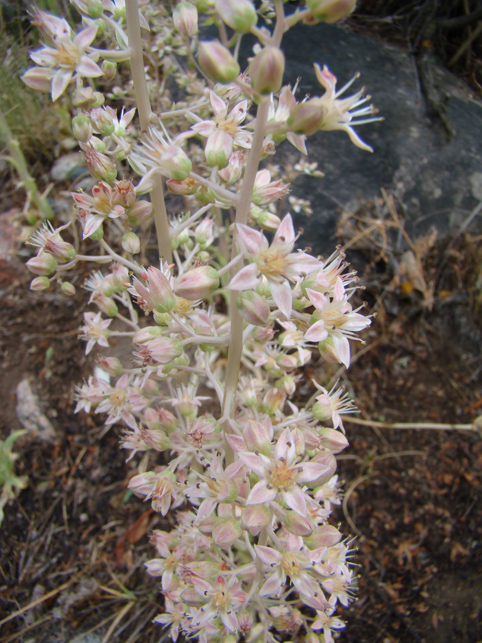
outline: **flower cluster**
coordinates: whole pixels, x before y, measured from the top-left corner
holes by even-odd
[[[296,211],[311,212],[309,200],[288,197],[290,183],[300,174],[322,177],[316,165],[303,159],[282,171],[272,161],[277,145],[286,139],[305,156],[307,139],[318,130],[343,129],[357,146],[368,150],[352,127],[373,118],[360,92],[344,100],[336,89],[336,78],[325,68],[314,66],[325,96],[296,100],[296,88],[283,84],[284,57],[280,48],[282,33],[298,22],[333,22],[348,14],[354,3],[343,0],[313,0],[287,17],[281,0],[275,2],[276,24],[270,32],[266,6],[257,11],[251,0],[218,0],[203,7],[209,20],[219,25],[221,41],[198,42],[199,3],[181,0],[169,11],[149,3],[142,7],[140,26],[149,29],[150,45],[143,64],[137,3],[106,0],[71,0],[83,18],[77,35],[66,21],[37,10],[34,16],[46,44],[31,56],[37,66],[24,74],[25,83],[58,99],[74,81],[72,130],[94,182],[89,190],[73,193],[75,215],[83,233],[65,241],[68,226],[40,225],[29,241],[39,252],[26,263],[35,276],[30,287],[42,290],[57,281],[68,296],[76,291],[69,279],[80,260],[97,268],[84,282],[94,309],[85,313],[80,335],[87,353],[109,346],[112,336],[128,337],[132,343],[132,358],[98,355],[95,374],[76,389],[77,411],[100,413],[108,426],[120,423],[124,428],[121,443],[131,460],[139,450],[159,452],[159,464],[153,470],[140,472],[129,481],[129,488],[175,525],[171,532],[155,531],[151,537],[158,556],[147,563],[148,573],[160,578],[165,610],[155,620],[168,629],[173,642],[181,635],[206,642],[275,642],[280,636],[327,643],[344,624],[335,614],[338,604],[347,605],[353,592],[350,543],[329,521],[333,506],[341,503],[335,456],[348,446],[341,417],[356,410],[349,397],[320,370],[316,381],[306,381],[307,367],[316,355],[349,367],[351,343],[371,322],[351,301],[358,285],[339,250],[326,260],[296,247],[297,235],[287,203]],[[237,60],[240,35],[250,31],[259,37],[247,70],[242,73]],[[160,261],[148,266],[146,224],[154,219]],[[106,88],[116,77],[118,63],[130,58],[134,83]],[[179,61],[184,56],[204,73],[201,78],[182,71]],[[120,112],[103,103],[109,93],[127,105]],[[296,387],[303,381],[313,394],[304,405]],[[164,195],[167,188],[175,215],[168,217]],[[230,41],[226,27],[235,32]]]

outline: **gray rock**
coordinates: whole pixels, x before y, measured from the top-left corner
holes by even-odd
[[[17,402],[16,413],[19,421],[23,428],[34,434],[37,437],[48,442],[54,442],[56,439],[56,433],[54,428],[40,408],[40,402],[38,397],[33,390],[28,378],[24,378],[18,385],[16,391]]]
[[[481,157],[482,153],[482,105],[471,97],[470,91],[455,77],[431,61],[433,82],[445,107],[448,120],[455,133],[451,141],[439,124],[430,120],[420,90],[416,67],[412,57],[404,51],[336,26],[320,25],[309,27],[299,25],[286,34],[283,44],[286,56],[285,82],[294,83],[300,77],[298,100],[307,94],[322,95],[323,91],[315,77],[313,63],[324,64],[337,76],[339,89],[359,71],[361,76],[346,93],[351,94],[365,86],[384,121],[358,127],[357,132],[375,151],[371,154],[355,147],[344,132],[320,132],[307,140],[310,161],[317,161],[325,176],[322,180],[301,176],[293,186],[292,194],[311,199],[314,214],[309,218],[296,214],[296,222],[305,229],[301,242],[324,254],[332,251],[336,240],[334,233],[336,221],[341,210],[358,208],[361,204],[379,195],[382,187],[391,190],[405,205],[409,233],[415,236],[423,234],[434,224],[441,234],[456,231],[482,197]],[[279,151],[283,156],[298,159],[300,154],[286,142]]]
[[[50,172],[52,180],[59,182],[74,180],[80,176],[81,174],[85,172],[85,162],[80,152],[73,152],[62,156],[56,160]]]

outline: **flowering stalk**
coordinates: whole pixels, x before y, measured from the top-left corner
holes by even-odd
[[[291,215],[277,216],[290,184],[299,175],[320,176],[315,164],[302,160],[284,173],[261,162],[275,154],[277,145],[286,139],[305,156],[307,139],[318,130],[342,129],[359,148],[370,149],[354,132],[354,124],[374,120],[360,93],[341,99],[348,86],[336,91],[336,78],[326,68],[314,67],[325,94],[298,101],[290,86],[283,86],[284,56],[280,47],[283,33],[300,19],[330,21],[351,7],[350,0],[313,0],[307,9],[285,17],[282,0],[275,1],[276,21],[273,31],[256,26],[263,16],[251,0],[215,0],[205,16],[218,24],[222,41],[199,41],[198,4],[180,0],[169,15],[149,3],[126,0],[124,13],[121,1],[71,0],[84,21],[77,35],[64,20],[37,10],[35,17],[46,44],[32,56],[37,65],[23,76],[27,84],[58,99],[74,81],[72,130],[96,183],[90,193],[72,193],[83,240],[101,245],[98,253],[80,249],[69,242],[69,226],[40,225],[28,242],[38,250],[26,265],[34,275],[30,288],[41,291],[56,283],[67,296],[76,291],[69,277],[80,261],[99,264],[84,283],[94,310],[85,311],[80,335],[87,352],[108,347],[112,336],[131,337],[133,349],[131,361],[100,355],[97,360],[103,376],[91,377],[76,389],[77,412],[104,414],[106,425],[123,424],[122,445],[133,459],[137,452],[156,451],[163,454],[162,466],[133,476],[128,486],[162,515],[172,514],[173,530],[151,535],[158,556],[146,564],[149,574],[160,577],[165,610],[155,618],[176,642],[180,634],[202,642],[233,643],[239,639],[262,643],[301,636],[310,643],[332,642],[332,632],[344,626],[335,613],[338,603],[349,604],[353,581],[350,544],[328,521],[333,505],[341,503],[335,456],[348,446],[342,420],[355,409],[344,390],[313,381],[313,394],[300,409],[294,403],[297,386],[314,353],[349,367],[350,345],[371,322],[351,302],[357,283],[339,251],[326,260],[295,249],[297,239]],[[118,112],[105,103],[102,82],[113,82],[117,65],[129,57],[134,84],[116,90],[131,104],[136,102],[141,127],[136,131],[133,108]],[[154,216],[162,261],[144,267],[139,260],[142,244],[137,230]],[[249,31],[260,37],[246,72],[240,70],[237,54],[241,36]],[[150,28],[149,65],[144,70],[140,29]],[[164,179],[177,213],[166,216],[163,194]],[[164,79],[170,74],[179,88],[175,105]],[[150,89],[158,95],[157,116],[151,112]],[[292,204],[309,212],[308,199]],[[190,63],[186,72],[180,62],[184,56]]]
[[[150,124],[152,112],[147,87],[146,78],[144,70],[143,53],[140,31],[138,0],[125,0],[127,31],[130,49],[130,60],[132,77],[136,96],[137,106],[142,131],[146,132]],[[170,263],[172,259],[172,254],[169,233],[169,227],[161,177],[157,177],[151,193],[158,246],[160,259]]]

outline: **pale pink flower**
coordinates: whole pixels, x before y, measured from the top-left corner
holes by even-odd
[[[305,340],[312,342],[323,342],[329,338],[332,340],[334,353],[338,361],[349,367],[350,361],[350,348],[349,339],[361,341],[355,334],[371,324],[370,319],[353,310],[344,289],[342,280],[339,276],[336,281],[332,299],[321,293],[307,288],[306,293],[316,310],[315,316],[318,320],[305,332]]]
[[[202,599],[203,603],[202,607],[193,618],[191,624],[190,629],[192,633],[202,628],[216,618],[220,618],[223,624],[229,632],[234,632],[239,629],[238,620],[236,614],[237,609],[246,602],[246,593],[241,590],[241,583],[236,581],[235,576],[231,576],[227,582],[220,574],[212,584],[200,578],[193,577],[191,580],[195,590]],[[184,591],[182,597],[186,594]]]
[[[137,428],[137,422],[134,413],[138,413],[144,409],[147,405],[147,401],[136,386],[131,385],[129,374],[122,375],[113,387],[103,382],[103,398],[96,410],[96,413],[107,413],[108,415],[105,424],[110,425],[122,420],[131,428]]]
[[[258,476],[259,480],[251,490],[246,502],[247,505],[253,505],[272,502],[279,497],[294,511],[305,518],[307,511],[307,506],[305,494],[302,488],[304,483],[315,481],[327,472],[326,464],[322,462],[310,461],[302,461],[297,453],[295,436],[287,427],[280,436],[271,454],[267,455],[250,452],[239,452],[238,457],[250,471]],[[232,447],[234,442],[230,441]]]
[[[65,21],[54,22],[50,16],[49,22],[44,19],[45,29],[48,34],[51,46],[45,45],[40,49],[29,54],[33,61],[42,68],[46,68],[49,74],[53,72],[51,79],[51,95],[53,101],[57,100],[63,93],[71,81],[78,77],[94,78],[103,75],[102,69],[97,65],[98,54],[87,52],[97,33],[97,26],[93,25],[81,31],[72,39],[73,34]],[[24,82],[28,85],[31,72],[38,68],[27,70],[23,77]]]
[[[107,347],[109,346],[108,340],[109,334],[108,328],[112,321],[111,319],[103,320],[100,311],[96,314],[92,312],[87,312],[83,314],[85,325],[81,327],[81,333],[80,338],[87,341],[85,355],[89,354],[93,347],[97,344],[100,346]]]
[[[259,592],[260,596],[281,595],[288,575],[295,588],[304,596],[313,597],[322,593],[319,585],[312,575],[312,566],[322,556],[323,550],[310,551],[304,544],[303,538],[289,533],[285,542],[275,550],[271,547],[255,545],[256,554],[259,558],[270,570],[266,579]]]
[[[305,142],[306,136],[302,134],[297,134],[291,131],[287,131],[287,123],[292,108],[296,105],[296,100],[290,86],[284,86],[276,103],[273,93],[271,96],[270,109],[268,119],[268,128],[275,127],[281,128],[283,139],[286,132],[286,137],[291,144],[302,153],[306,155],[307,151]]]
[[[248,105],[247,100],[240,101],[228,114],[228,107],[224,100],[218,96],[215,92],[210,91],[210,100],[214,115],[214,120],[207,120],[196,123],[192,126],[190,131],[194,133],[207,138],[209,143],[210,138],[216,131],[220,130],[226,133],[232,138],[232,145],[247,149],[251,148],[252,135],[245,130],[241,124],[246,118]]]
[[[103,181],[99,181],[92,189],[92,196],[86,194],[82,192],[72,193],[72,196],[79,209],[78,215],[83,227],[83,238],[88,238],[103,224],[106,219],[113,219],[123,216],[125,212],[125,208],[117,203],[118,198],[118,194],[112,190],[111,186]]]
[[[331,418],[335,430],[339,427],[344,431],[341,415],[346,414],[350,414],[356,412],[357,410],[348,394],[344,392],[343,388],[339,388],[335,391],[335,386],[328,392],[325,388],[321,386],[314,380],[312,380],[316,388],[321,391],[321,395],[316,396],[316,401],[313,406],[313,411],[314,415],[319,421],[324,422]]]
[[[324,118],[320,129],[328,131],[333,130],[340,130],[345,131],[356,146],[367,151],[373,152],[372,148],[361,140],[353,128],[354,126],[376,121],[382,119],[370,116],[378,112],[372,105],[361,107],[370,99],[369,95],[363,98],[363,90],[347,98],[341,99],[339,98],[351,85],[358,77],[358,74],[341,89],[336,91],[337,78],[325,66],[321,69],[316,63],[314,66],[317,79],[325,89],[325,93],[320,100]]]
[[[257,172],[253,188],[252,200],[255,205],[261,207],[266,206],[286,196],[288,192],[288,185],[284,183],[281,180],[271,181],[271,172],[267,169],[263,169]]]
[[[292,254],[296,238],[291,217],[287,215],[282,221],[275,235],[271,245],[263,234],[243,224],[237,224],[238,236],[238,242],[242,254],[252,262],[240,270],[230,282],[228,288],[234,290],[252,290],[261,282],[262,276],[266,277],[275,303],[287,318],[291,316],[292,302],[292,291],[287,280],[294,280],[301,275],[309,273],[322,265],[320,261],[311,255],[300,251]]]

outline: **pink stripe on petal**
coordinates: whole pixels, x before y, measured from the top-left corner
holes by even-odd
[[[317,342],[324,341],[328,337],[328,333],[325,327],[325,321],[321,320],[312,325],[305,334],[304,338],[308,341],[312,341]]]
[[[247,505],[251,505],[262,504],[269,502],[275,499],[277,492],[275,489],[268,489],[266,480],[260,480],[253,488],[250,493],[246,502]]]
[[[302,517],[306,517],[307,511],[306,503],[306,499],[304,494],[300,487],[295,485],[290,488],[290,490],[282,493],[284,499],[290,508]]]
[[[253,255],[257,255],[268,247],[268,242],[262,233],[244,224],[238,224],[236,227],[239,237],[239,239],[246,250]]]
[[[269,547],[255,545],[255,549],[258,556],[262,562],[269,566],[276,565],[280,562],[282,558],[282,554],[273,549]]]
[[[257,265],[253,263],[241,269],[231,280],[227,287],[228,289],[241,291],[254,289],[258,284],[260,280],[259,271]]]
[[[280,311],[289,319],[291,315],[292,307],[292,292],[290,287],[286,283],[280,284],[276,282],[269,280],[270,289],[274,300]]]

